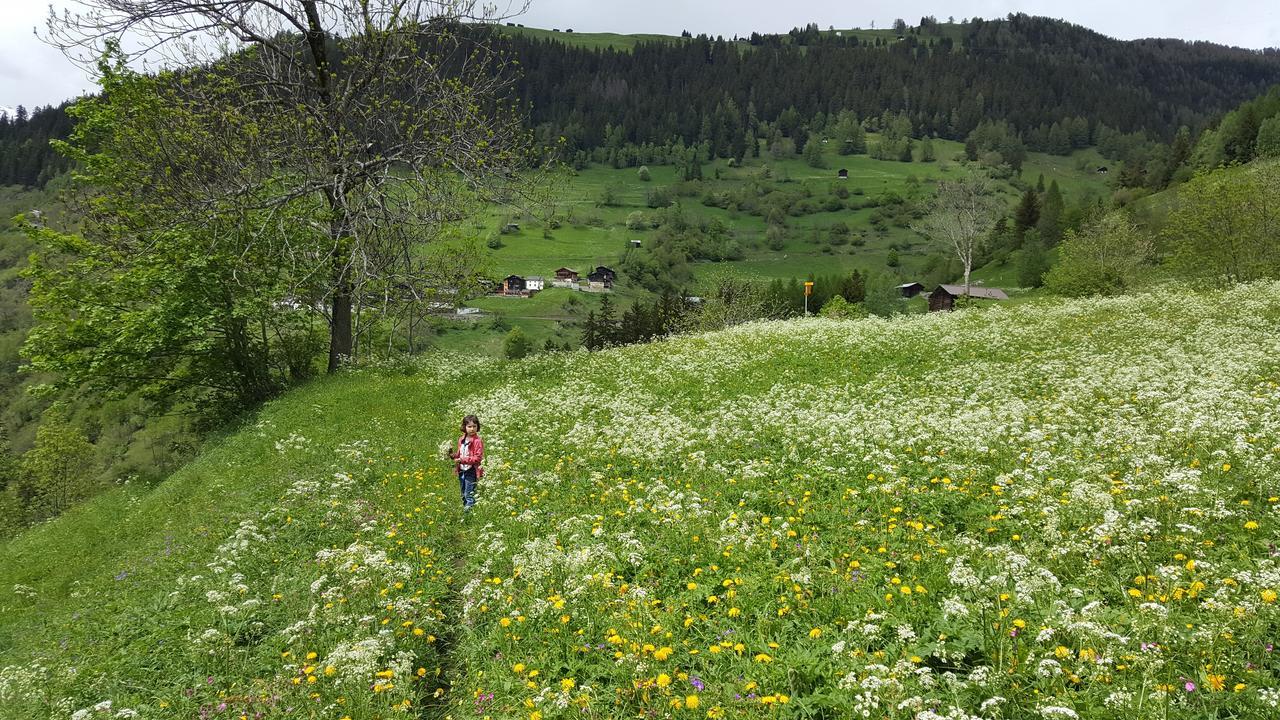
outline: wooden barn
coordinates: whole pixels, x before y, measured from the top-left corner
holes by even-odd
[[[837,171],[837,178],[847,180],[848,178],[848,169],[842,168]]]
[[[911,298],[923,292],[925,288],[923,284],[919,282],[911,282],[896,286],[902,298]]]
[[[930,312],[943,311],[950,311],[954,309],[956,299],[965,296],[965,287],[961,285],[948,285],[944,284],[939,286],[928,296]],[[996,288],[989,288],[971,285],[969,288],[968,297],[976,299],[1007,300],[1009,296],[1001,290]]]

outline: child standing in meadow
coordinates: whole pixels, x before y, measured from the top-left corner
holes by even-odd
[[[462,434],[457,444],[457,449],[450,452],[449,457],[455,461],[455,469],[459,478],[464,512],[469,511],[475,502],[475,489],[478,478],[483,477],[484,472],[482,467],[484,448],[483,441],[478,434],[480,427],[480,421],[476,415],[468,415],[463,418],[461,426]]]

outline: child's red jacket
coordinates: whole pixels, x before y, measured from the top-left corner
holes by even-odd
[[[483,477],[484,471],[481,465],[483,460],[484,446],[482,438],[477,434],[470,443],[464,445],[465,435],[459,438],[455,471],[460,471],[463,464],[475,466],[477,478]]]

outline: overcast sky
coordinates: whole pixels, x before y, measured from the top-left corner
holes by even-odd
[[[624,2],[616,0],[533,0],[529,11],[515,20],[531,27],[568,28],[583,32],[653,33],[678,34],[681,30],[729,37],[757,32],[782,32],[814,21],[821,27],[889,27],[898,16],[915,26],[921,16],[932,15],[942,21],[972,17],[1000,18],[1014,11],[1060,18],[1120,39],[1167,37],[1207,41],[1248,48],[1280,47],[1280,0],[1076,0],[1072,2],[1041,0],[854,0],[651,0]],[[32,28],[42,24],[49,4],[35,0],[0,0],[0,107],[52,105],[94,89],[92,81],[54,50],[33,37]]]

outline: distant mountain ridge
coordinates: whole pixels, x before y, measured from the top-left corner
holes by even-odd
[[[1032,150],[1059,151],[1096,143],[1102,133],[1141,133],[1166,142],[1183,126],[1197,133],[1229,110],[1280,83],[1280,49],[1248,50],[1207,43],[1165,39],[1121,41],[1064,21],[1018,14],[1002,19],[953,24],[922,18],[919,26],[880,30],[821,30],[813,24],[786,33],[735,38],[638,36],[550,31],[517,27],[474,27],[470,32],[491,34],[521,65],[518,99],[539,139],[550,145],[563,138],[567,154],[605,147],[705,143],[716,156],[731,157],[750,145],[744,135],[768,139],[773,132],[792,139],[798,152],[810,134],[823,133],[832,117],[846,110],[874,126],[885,112],[910,120],[912,135],[962,140],[983,122],[1005,122]],[[48,147],[48,139],[65,137],[71,126],[63,107],[37,109],[25,123],[0,122],[0,184],[41,185],[66,166]]]
[[[928,23],[901,31],[820,31],[815,24],[780,35],[752,35],[744,39],[685,37],[682,42],[636,42],[629,51],[595,46],[589,35],[504,30],[513,53],[525,71],[521,89],[533,122],[549,137],[564,136],[572,147],[590,148],[612,143],[663,143],[676,136],[691,144],[715,135],[721,122],[747,130],[763,121],[777,125],[790,108],[799,116],[780,127],[784,136],[848,109],[864,120],[889,112],[907,114],[916,136],[933,135],[960,141],[982,121],[1007,121],[1018,133],[1047,135],[1055,123],[1084,118],[1095,137],[1101,125],[1124,133],[1143,132],[1166,141],[1183,125],[1198,131],[1222,113],[1280,83],[1280,50],[1253,51],[1172,40],[1120,41],[1063,21],[1013,14],[1006,19],[957,25]]]

